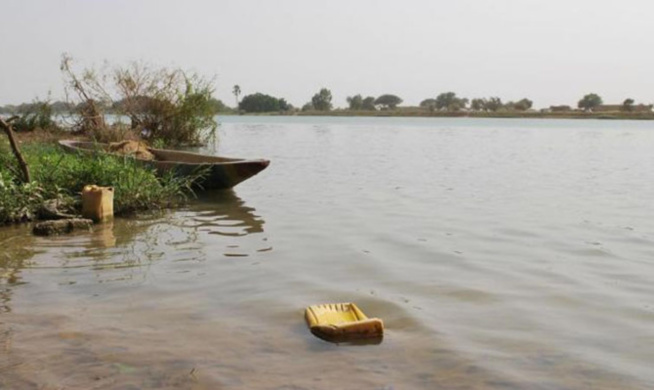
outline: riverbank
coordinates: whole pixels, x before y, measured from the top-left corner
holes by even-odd
[[[490,112],[449,112],[431,111],[416,109],[397,109],[395,110],[365,111],[359,110],[307,111],[287,112],[253,113],[220,113],[221,116],[319,116],[346,117],[423,117],[446,118],[497,118],[508,119],[512,118],[527,119],[589,119],[612,120],[654,120],[654,112],[585,112],[579,111],[557,112],[528,112],[512,111]]]
[[[78,214],[81,208],[80,192],[85,185],[92,184],[114,187],[114,209],[116,214],[126,214],[141,210],[149,210],[170,207],[183,200],[191,193],[190,185],[194,178],[176,178],[171,175],[158,176],[152,168],[139,165],[131,158],[108,155],[86,155],[66,153],[55,144],[62,134],[41,131],[21,134],[17,138],[30,172],[31,180],[25,183],[6,139],[0,140],[0,224],[27,222],[45,218],[43,208],[56,203],[57,210],[63,213]]]

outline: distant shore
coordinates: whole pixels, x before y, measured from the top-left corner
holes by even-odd
[[[401,110],[362,111],[346,110],[318,111],[276,112],[262,113],[220,113],[217,115],[239,116],[237,115],[250,116],[322,116],[345,117],[423,117],[446,118],[522,118],[545,119],[592,119],[615,120],[654,120],[654,112],[586,112],[578,111],[556,112],[525,112],[511,111],[489,112],[468,112],[464,111],[454,112],[442,112],[436,111],[432,112],[424,110]]]

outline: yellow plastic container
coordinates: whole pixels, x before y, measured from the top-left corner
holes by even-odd
[[[383,336],[384,327],[382,319],[376,318],[369,318],[353,303],[338,303],[334,304],[313,305],[308,307],[305,312],[305,317],[307,324],[314,335],[327,341],[340,342],[370,339],[381,339]]]
[[[113,209],[114,190],[113,187],[101,187],[94,185],[86,185],[82,192],[82,214],[84,218],[92,219],[93,221],[98,222],[102,221],[108,218],[112,218],[114,214]]]

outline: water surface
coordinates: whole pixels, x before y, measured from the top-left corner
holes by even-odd
[[[204,151],[230,156],[270,158],[270,168],[230,192],[205,194],[186,207],[162,215],[144,216],[97,227],[93,233],[46,239],[31,236],[27,227],[9,227],[0,231],[0,389],[137,389],[141,388],[248,389],[654,389],[654,207],[654,122],[498,119],[221,117],[220,142]],[[354,300],[369,314],[383,318],[388,329],[382,344],[361,346],[328,344],[310,335],[301,316],[306,305]]]

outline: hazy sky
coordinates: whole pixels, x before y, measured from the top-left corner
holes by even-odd
[[[0,105],[23,102],[52,93],[53,98],[62,97],[62,78],[58,68],[62,52],[71,53],[78,66],[100,65],[104,60],[120,65],[137,59],[156,65],[177,66],[216,78],[216,97],[233,106],[232,86],[239,83],[244,94],[262,92],[283,98],[300,107],[321,87],[330,88],[337,106],[346,106],[345,97],[359,93],[365,95],[398,94],[408,106],[450,90],[466,97],[500,96],[504,101],[530,97],[538,108],[555,104],[575,104],[584,93],[598,92],[607,103],[621,103],[627,96],[646,103],[654,103],[654,21],[654,0],[635,0],[335,0],[0,0],[2,19],[0,26]]]

